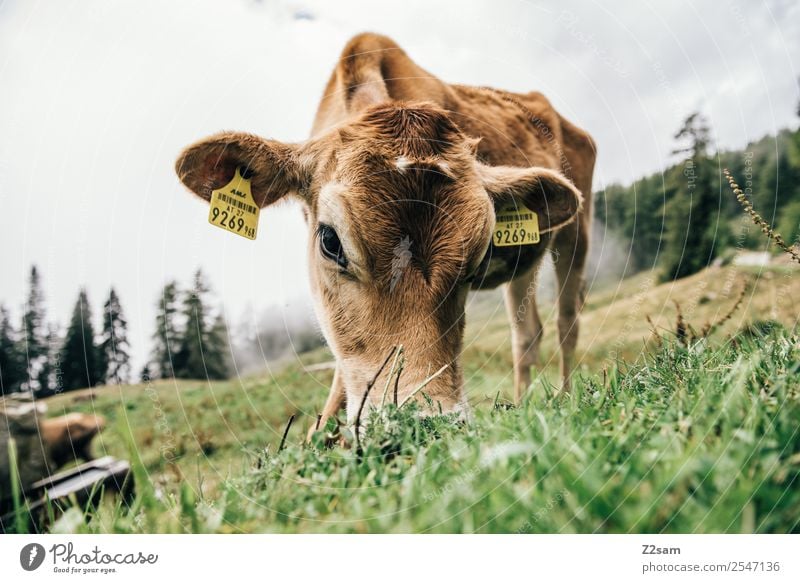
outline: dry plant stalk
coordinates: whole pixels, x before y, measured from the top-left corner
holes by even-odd
[[[701,329],[701,337],[704,338],[708,337],[711,333],[731,319],[734,313],[738,310],[742,303],[748,289],[747,281],[743,285],[735,303],[727,313],[718,321],[712,324],[709,322]]]
[[[396,408],[398,405],[398,398],[399,380],[404,368],[404,360],[400,360],[399,367],[395,379],[393,394],[393,403]]]
[[[652,336],[655,340],[658,347],[661,347],[663,344],[662,338],[658,332],[657,328],[651,318],[650,315],[646,315],[646,319],[651,329]],[[604,368],[604,380],[605,378],[605,370]],[[604,381],[604,387],[605,385],[605,379]]]
[[[679,343],[683,346],[687,346],[687,328],[685,320],[682,313],[681,307],[677,301],[673,300],[673,302],[675,305],[677,314],[676,317],[676,336]]]
[[[173,463],[167,463],[167,467],[171,472],[178,483],[185,481],[185,476],[180,468],[177,464]]]
[[[754,211],[753,205],[747,199],[745,194],[733,178],[728,169],[724,169],[723,172],[729,183],[732,190],[741,206],[749,215],[754,223],[761,228],[762,232],[782,250],[789,255],[795,262],[800,263],[800,256],[793,246],[787,245],[782,236],[772,228],[772,226],[761,215]]]
[[[698,333],[692,325],[686,321],[682,312],[680,305],[677,301],[673,300],[676,308],[676,329],[675,334],[678,341],[682,346],[686,347],[700,340],[705,339],[712,333],[730,320],[742,304],[748,289],[748,284],[745,280],[734,304],[720,319],[713,323],[707,321]],[[658,333],[655,325],[648,314],[646,318],[659,346],[662,344],[661,337]]]
[[[367,398],[376,381],[385,368],[391,358],[395,353],[398,347],[394,345],[377,372],[367,384],[366,389],[362,397],[357,414],[355,422],[355,428],[356,450],[358,455],[361,455],[362,450],[360,440],[360,421]]]
[[[399,406],[400,408],[404,405],[417,395],[423,389],[431,382],[437,378],[451,365],[446,364],[432,375],[425,379],[422,384],[412,391],[404,400]]]
[[[279,446],[278,451],[279,453],[283,449],[290,429],[294,420],[295,415],[291,415],[288,421],[286,426]]]
[[[385,404],[389,388],[392,378],[396,373],[399,378],[399,371],[402,367],[403,363],[403,353],[404,351],[402,343],[396,351],[394,359],[388,375],[386,381],[381,401],[381,407]]]

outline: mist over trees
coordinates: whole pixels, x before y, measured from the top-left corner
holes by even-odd
[[[698,112],[689,115],[675,136],[676,144],[675,152],[680,161],[661,172],[643,178],[628,186],[614,184],[595,194],[595,214],[611,232],[626,241],[630,259],[626,275],[649,269],[658,269],[662,280],[678,279],[699,271],[719,258],[726,259],[736,247],[743,249],[767,249],[767,241],[742,213],[722,174],[724,168],[730,169],[759,213],[772,223],[789,243],[800,241],[800,130],[783,129],[775,136],[768,136],[749,144],[744,150],[710,152],[710,132],[705,120]]]
[[[264,369],[269,364],[291,358],[298,354],[324,346],[325,342],[313,311],[310,302],[294,302],[285,306],[272,305],[256,314],[247,312],[235,332],[234,352],[237,371],[245,373]]]

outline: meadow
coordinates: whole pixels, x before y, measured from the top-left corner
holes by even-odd
[[[649,271],[607,288],[591,289],[581,322],[580,362],[571,396],[558,393],[555,323],[550,301],[539,303],[546,332],[542,349],[542,369],[523,403],[513,407],[509,334],[500,294],[482,293],[471,297],[463,362],[474,419],[464,426],[447,417],[419,418],[417,405],[371,413],[361,453],[352,446],[352,432],[343,430],[344,445],[324,447],[332,424],[318,432],[309,445],[302,442],[324,400],[333,371],[320,365],[332,359],[325,350],[309,352],[260,374],[223,381],[167,381],[75,391],[48,399],[49,416],[75,410],[102,414],[110,423],[95,442],[95,455],[110,454],[132,461],[137,490],[129,506],[109,496],[91,514],[66,502],[53,532],[794,532],[800,531],[800,343],[796,331],[800,282],[796,270],[781,262],[768,268],[720,267],[660,286]],[[296,417],[279,452],[288,418]]]

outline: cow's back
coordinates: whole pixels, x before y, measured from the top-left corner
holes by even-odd
[[[327,85],[314,122],[312,134],[316,135],[340,123],[350,120],[375,101],[390,100],[407,102],[420,101],[433,102],[449,112],[466,134],[480,139],[479,154],[483,161],[492,165],[541,166],[559,170],[577,182],[575,173],[583,174],[586,165],[594,167],[594,145],[588,134],[561,117],[544,96],[537,92],[522,94],[489,88],[447,84],[417,65],[396,43],[387,37],[371,33],[363,33],[350,40],[342,52],[336,67]]]

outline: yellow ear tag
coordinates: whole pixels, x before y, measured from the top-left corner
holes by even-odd
[[[520,202],[516,203],[512,202],[503,205],[496,213],[496,222],[493,237],[493,242],[495,246],[501,247],[537,244],[540,240],[540,234],[537,214],[529,209]]]
[[[237,166],[233,179],[225,186],[212,192],[208,219],[211,224],[248,239],[255,240],[257,232],[260,208],[255,204],[251,191],[251,180],[243,177]]]

